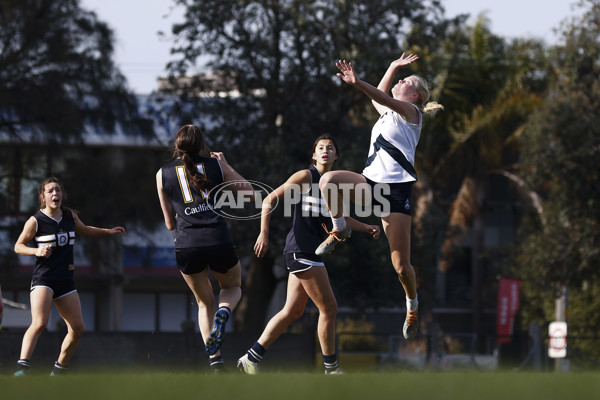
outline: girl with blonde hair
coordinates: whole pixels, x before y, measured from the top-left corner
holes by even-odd
[[[317,248],[316,254],[320,255],[330,253],[338,242],[346,240],[351,235],[351,229],[346,223],[343,213],[344,193],[354,202],[365,205],[372,205],[379,211],[390,248],[393,266],[406,294],[407,313],[403,328],[403,334],[406,339],[414,338],[418,329],[418,304],[415,272],[410,260],[410,237],[412,208],[410,200],[413,185],[418,178],[413,166],[417,144],[420,137],[423,113],[434,113],[444,107],[434,102],[426,103],[430,96],[426,81],[415,74],[393,83],[397,70],[416,61],[419,56],[403,53],[399,59],[392,61],[377,88],[359,79],[351,63],[341,59],[335,64],[340,71],[337,75],[344,82],[364,92],[371,100],[380,117],[373,127],[369,155],[362,174],[348,171],[331,171],[324,174],[320,180],[320,186],[325,202],[331,213],[333,228],[326,240]]]

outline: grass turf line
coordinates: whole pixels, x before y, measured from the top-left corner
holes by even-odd
[[[8,400],[38,399],[51,400],[85,399],[94,400],[122,399],[135,400],[163,400],[200,398],[214,400],[228,399],[259,400],[277,399],[298,400],[342,399],[347,400],[361,399],[365,400],[411,398],[421,399],[502,400],[534,399],[553,400],[569,400],[573,398],[584,400],[600,398],[600,372],[579,373],[479,372],[400,372],[350,373],[340,376],[329,376],[313,373],[293,373],[277,372],[248,376],[235,372],[219,375],[207,374],[154,372],[142,373],[131,372],[119,373],[74,374],[58,377],[35,374],[24,377],[0,376],[0,398]]]

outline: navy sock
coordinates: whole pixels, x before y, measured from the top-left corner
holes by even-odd
[[[54,364],[54,366],[53,371],[55,375],[62,374],[66,373],[68,370],[68,366],[61,364],[57,361]]]
[[[17,371],[24,370],[29,370],[31,366],[31,364],[29,360],[27,359],[19,359],[17,363]]]
[[[248,351],[247,353],[248,355],[248,359],[252,362],[257,363],[261,362],[266,350],[260,343],[256,342],[255,343]]]
[[[336,355],[335,353],[332,355],[327,355],[323,354],[322,357],[324,366],[326,370],[334,370],[338,368],[338,364]]]
[[[231,314],[231,311],[229,307],[225,306],[220,306],[217,311],[224,311],[226,313],[227,317],[226,316],[226,321],[230,318]]]
[[[209,362],[210,366],[213,370],[222,369],[224,364],[222,356],[221,357],[220,355],[215,357],[209,358]]]

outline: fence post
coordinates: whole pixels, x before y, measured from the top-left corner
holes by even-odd
[[[542,359],[542,349],[541,330],[541,326],[536,323],[531,323],[529,326],[529,335],[532,341],[532,347],[531,351],[533,356],[533,370],[537,372],[541,371]]]
[[[560,295],[555,301],[555,315],[556,321],[567,322],[568,296],[568,289],[565,285],[560,288]],[[569,368],[569,362],[567,358],[555,358],[555,372],[568,372]]]

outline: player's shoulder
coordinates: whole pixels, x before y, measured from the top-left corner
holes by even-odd
[[[32,225],[32,224],[37,226],[38,220],[44,214],[39,211],[38,212],[28,218],[25,223],[25,226]]]
[[[214,157],[199,156],[199,162],[205,163],[208,164],[213,164],[220,165],[220,163],[218,159]]]
[[[63,207],[61,208],[63,215],[63,217],[65,217],[69,219],[75,219],[77,216],[77,212],[67,207]]]
[[[312,175],[310,170],[308,169],[304,169],[296,172],[292,174],[288,180],[288,182],[301,184],[302,183],[310,183],[311,181],[311,177]]]

